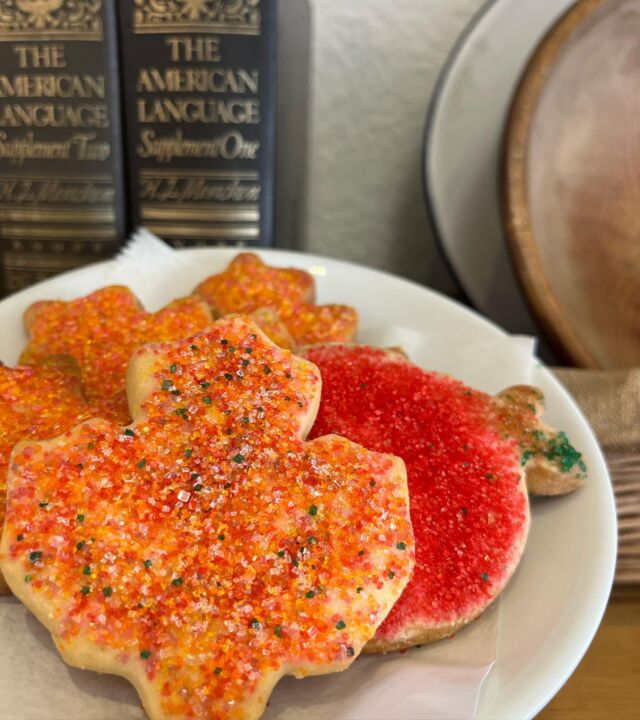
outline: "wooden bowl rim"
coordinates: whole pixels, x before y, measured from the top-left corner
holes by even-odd
[[[549,30],[526,65],[513,98],[506,125],[502,153],[502,184],[501,193],[503,222],[509,251],[515,271],[536,319],[560,357],[579,367],[598,369],[602,367],[574,330],[548,280],[540,252],[535,240],[528,204],[527,177],[529,140],[534,115],[551,70],[559,55],[575,32],[594,12],[612,0],[579,0]]]

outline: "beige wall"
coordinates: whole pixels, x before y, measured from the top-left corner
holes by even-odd
[[[299,245],[307,250],[377,266],[446,290],[451,287],[428,230],[422,187],[422,142],[427,104],[440,68],[454,41],[483,0],[310,0],[312,28],[311,81],[307,203]]]

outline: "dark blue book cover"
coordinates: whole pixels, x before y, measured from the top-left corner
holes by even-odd
[[[115,6],[111,0],[91,0],[79,4],[76,0],[2,0],[0,7],[0,294],[6,294],[52,275],[115,254],[125,235],[124,185],[123,180],[121,122],[118,81]]]
[[[128,178],[132,226],[145,226],[175,246],[212,245],[273,245],[276,76],[276,0],[118,0],[121,40],[122,85],[124,96]]]

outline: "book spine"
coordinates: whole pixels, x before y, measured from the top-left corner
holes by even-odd
[[[273,245],[276,76],[276,0],[236,0],[227,3],[216,0],[119,0],[126,139],[131,218],[133,226],[144,225],[174,246],[215,245]]]
[[[81,3],[71,0],[2,0],[0,7],[0,293],[5,295],[49,276],[112,255],[124,239],[126,218],[124,204],[121,127],[117,67],[116,16],[111,0],[91,0]]]

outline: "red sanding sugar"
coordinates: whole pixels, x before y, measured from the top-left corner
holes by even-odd
[[[526,499],[519,487],[519,457],[515,441],[499,437],[493,418],[493,398],[445,375],[424,371],[394,354],[362,346],[327,345],[309,349],[306,356],[320,368],[323,382],[322,402],[310,438],[336,432],[373,450],[399,455],[406,463],[416,550],[416,564],[413,578],[378,633],[379,638],[391,637],[409,625],[420,621],[435,626],[455,621],[487,603],[503,580],[526,522]]]

